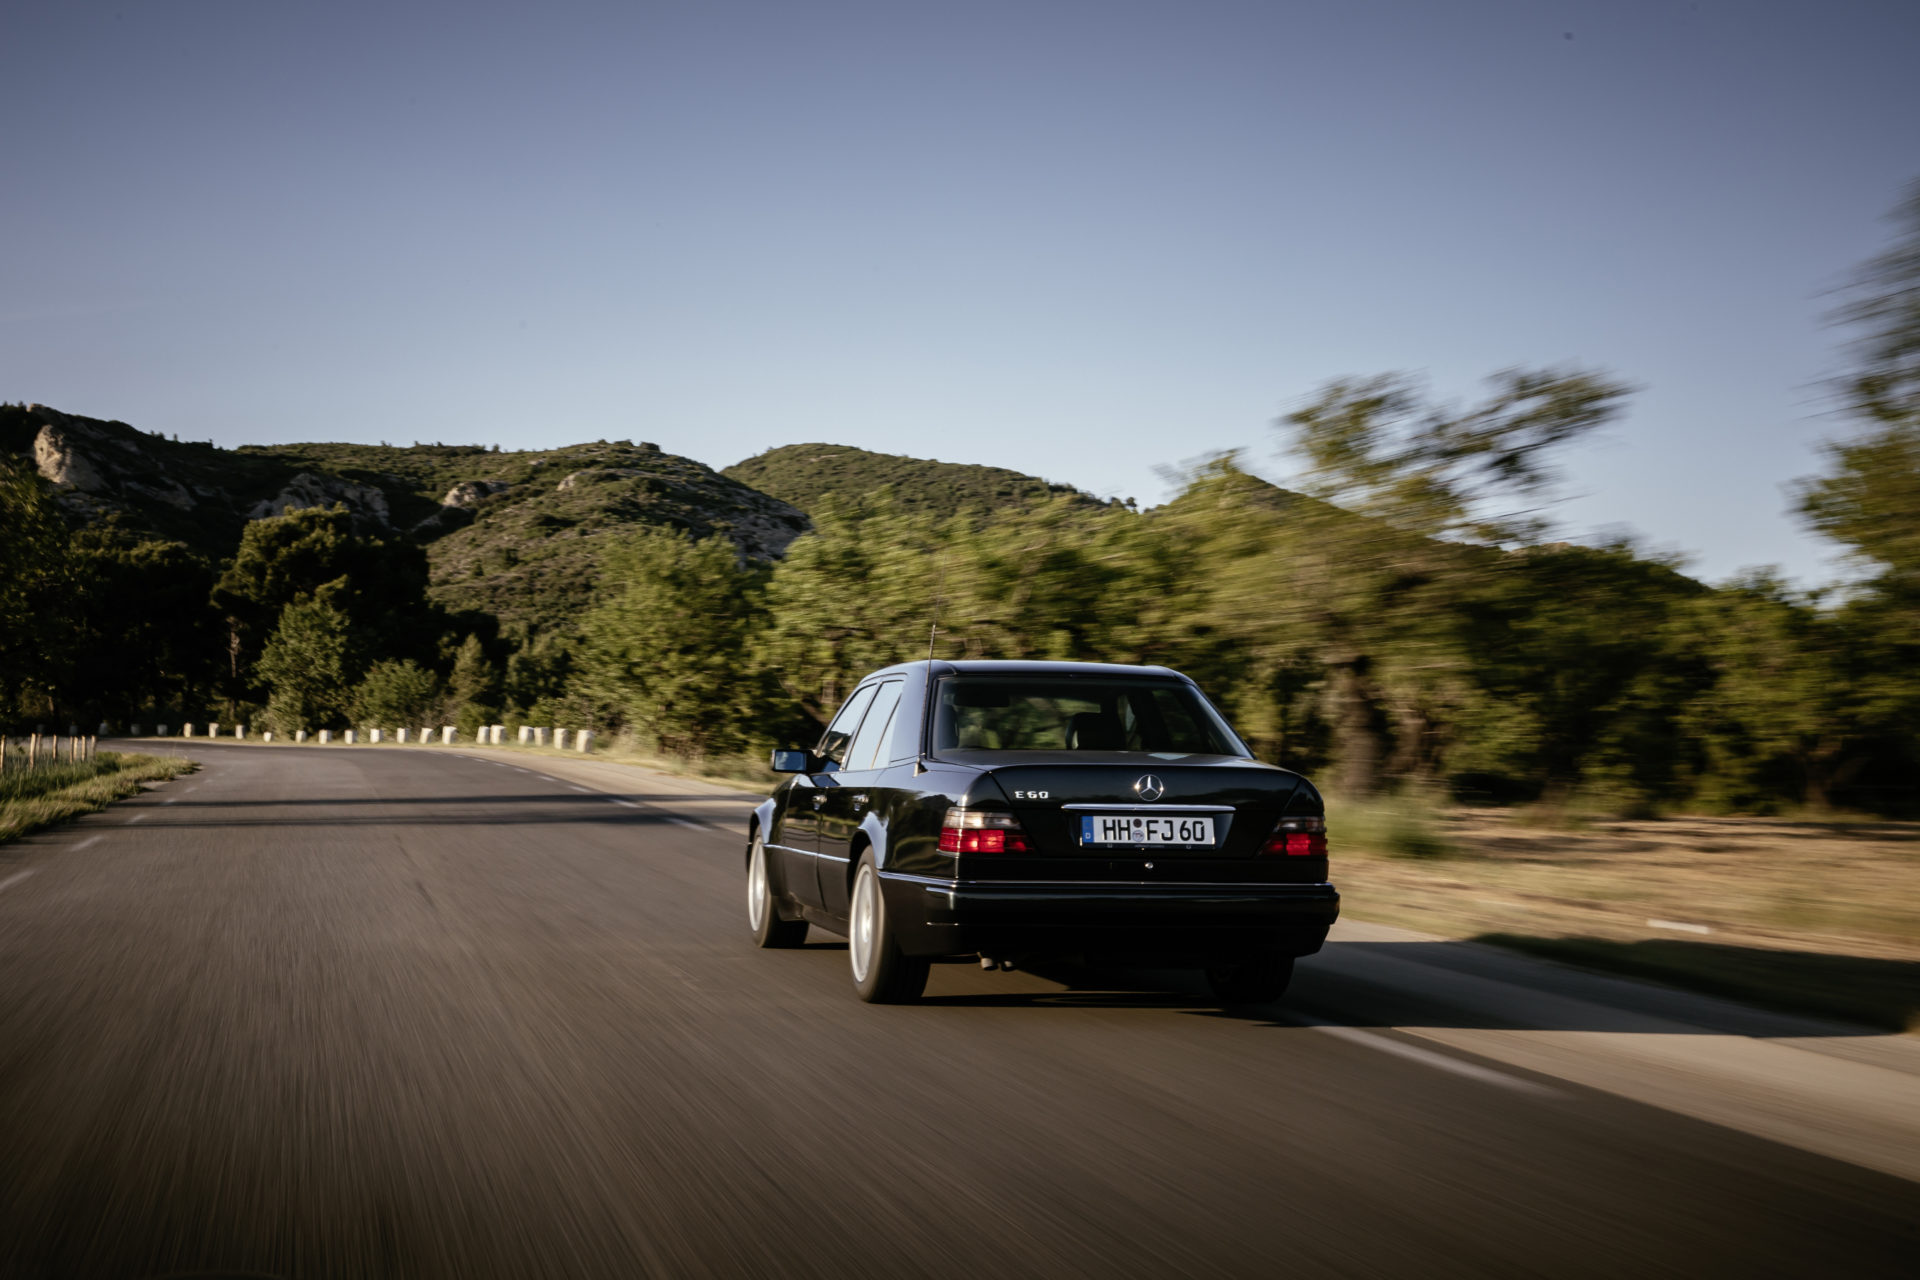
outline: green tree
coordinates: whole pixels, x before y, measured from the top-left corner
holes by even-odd
[[[270,729],[283,734],[335,725],[345,718],[358,666],[350,618],[323,596],[319,599],[303,598],[286,605],[255,666],[255,675],[270,691],[265,720]]]
[[[1920,182],[1915,183],[1895,216],[1898,231],[1894,245],[1859,271],[1849,301],[1835,317],[1856,333],[1849,349],[1854,368],[1836,384],[1843,412],[1864,427],[1860,436],[1828,446],[1831,472],[1804,485],[1799,508],[1815,529],[1845,546],[1857,560],[1878,574],[1873,585],[1906,610],[1920,610]]]
[[[1701,798],[1721,808],[1751,809],[1779,800],[1801,800],[1821,808],[1868,762],[1863,749],[1870,734],[1848,662],[1849,644],[1841,621],[1768,574],[1754,574],[1702,597],[1686,617],[1687,626],[1709,665],[1712,682],[1688,710],[1688,727],[1705,750],[1698,791]]]
[[[1835,614],[1836,629],[1845,636],[1852,691],[1872,746],[1869,760],[1855,770],[1883,797],[1902,796],[1909,805],[1917,793],[1911,778],[1920,762],[1920,181],[1914,183],[1894,215],[1896,234],[1890,247],[1859,270],[1847,301],[1833,317],[1853,333],[1848,349],[1852,368],[1835,384],[1842,413],[1860,425],[1859,435],[1828,445],[1829,472],[1802,485],[1799,510],[1815,530],[1840,543],[1870,576]]]
[[[67,528],[39,478],[13,461],[0,458],[0,716],[42,716],[52,712],[62,673],[61,656],[68,640],[67,601],[71,586]]]
[[[730,751],[744,744],[758,709],[746,671],[749,636],[761,619],[763,570],[742,564],[734,544],[720,536],[696,542],[678,531],[650,530],[626,541],[610,559],[608,578],[617,585],[612,595],[585,619],[583,665],[594,688],[628,723],[665,750],[686,755]]]
[[[501,695],[510,712],[531,718],[536,707],[567,698],[576,673],[577,639],[550,632],[543,632],[521,642],[507,657]]]
[[[352,516],[339,505],[329,509],[309,508],[248,522],[233,559],[225,566],[211,593],[212,604],[227,621],[229,697],[243,696],[248,657],[289,604],[325,592],[331,605],[347,617],[365,648],[398,656],[423,652],[434,623],[424,597],[427,575],[424,553],[414,545],[358,535]]]
[[[411,660],[386,659],[373,664],[353,692],[350,708],[354,722],[366,728],[419,727],[437,715],[443,699],[439,676]]]
[[[74,631],[66,661],[79,678],[72,685],[76,701],[87,709],[87,718],[128,722],[178,721],[180,712],[202,703],[221,673],[218,621],[206,602],[215,576],[209,560],[181,542],[151,540],[104,525],[77,530],[70,545],[74,590],[67,611]]]
[[[950,636],[961,610],[941,607],[953,577],[958,524],[944,524],[929,515],[901,513],[883,492],[875,499],[845,507],[830,505],[815,515],[814,529],[791,544],[784,559],[774,567],[765,589],[766,626],[754,640],[754,664],[769,675],[801,719],[786,726],[793,738],[805,738],[808,724],[818,733],[859,678],[875,668],[925,654],[936,612]]]
[[[1323,670],[1338,789],[1359,796],[1378,790],[1390,773],[1432,772],[1441,746],[1436,729],[1463,694],[1466,660],[1457,634],[1463,604],[1489,577],[1507,570],[1507,559],[1491,548],[1462,546],[1460,540],[1499,544],[1538,538],[1544,525],[1516,502],[1536,506],[1554,478],[1552,451],[1608,421],[1619,410],[1627,388],[1586,371],[1508,371],[1493,375],[1489,397],[1464,411],[1431,403],[1416,381],[1400,374],[1328,383],[1313,402],[1285,417],[1294,453],[1304,461],[1306,501],[1292,502],[1281,543],[1289,560],[1287,591],[1275,600],[1274,623],[1310,643]]]
[[[449,716],[462,733],[471,734],[480,726],[491,722],[499,707],[500,678],[498,669],[489,658],[478,635],[469,634],[456,651],[447,686],[447,708]]]

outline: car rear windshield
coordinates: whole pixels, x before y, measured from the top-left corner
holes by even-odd
[[[939,682],[933,750],[1180,753],[1246,756],[1247,750],[1206,701],[1187,685],[1170,681],[1044,677],[951,677]]]

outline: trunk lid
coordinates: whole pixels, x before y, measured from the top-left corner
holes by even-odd
[[[1268,765],[1233,757],[1136,753],[1034,752],[996,761],[990,773],[1031,840],[1035,855],[1048,859],[1132,859],[1141,856],[1135,848],[1081,844],[1081,819],[1092,814],[1211,818],[1215,828],[1213,847],[1174,845],[1153,847],[1151,857],[1167,860],[1251,860],[1302,782],[1299,775]]]

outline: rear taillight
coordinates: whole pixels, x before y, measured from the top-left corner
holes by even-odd
[[[1325,857],[1328,849],[1324,817],[1288,817],[1281,820],[1260,850],[1261,855]]]
[[[939,850],[948,853],[1023,853],[1032,851],[1018,820],[1010,814],[953,807],[946,812],[939,840]]]

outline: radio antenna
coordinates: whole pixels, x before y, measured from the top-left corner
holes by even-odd
[[[940,558],[940,570],[937,582],[932,618],[930,622],[920,738],[920,749],[914,772],[916,777],[927,772],[927,760],[933,732],[932,717],[934,683],[933,666],[938,620],[944,597],[945,550],[943,547]]]

